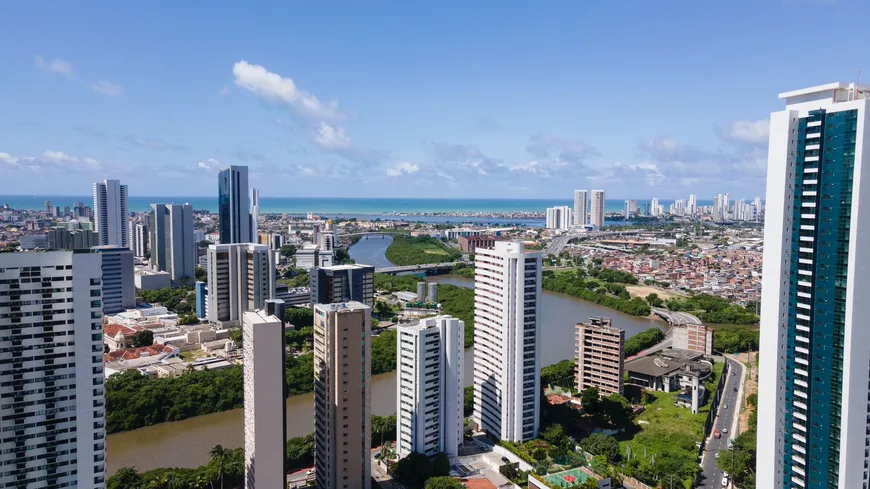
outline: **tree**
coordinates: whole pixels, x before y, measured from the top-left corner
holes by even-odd
[[[435,477],[443,477],[449,475],[450,467],[450,461],[448,456],[442,452],[440,452],[435,455],[433,462],[433,473]]]
[[[198,243],[198,247],[201,248],[208,248],[212,243],[211,241],[207,240],[203,240]]]
[[[116,472],[109,480],[107,485],[107,489],[139,489],[142,485],[144,481],[141,475],[132,467],[123,467]]]
[[[577,486],[576,485],[577,489],[597,489],[599,488],[598,483],[595,479],[589,478],[584,481]]]
[[[221,482],[221,489],[223,489],[225,464],[230,457],[230,450],[224,449],[221,445],[217,445],[209,451],[209,459],[211,463],[216,463],[218,466],[218,476]]]
[[[187,313],[179,316],[178,323],[180,325],[184,325],[199,324],[200,320],[195,313]]]
[[[474,405],[474,391],[473,386],[466,386],[464,389],[464,403],[463,412],[464,416],[469,416],[473,413]]]
[[[422,487],[426,480],[432,476],[433,470],[432,463],[426,455],[415,452],[413,452],[399,461],[396,474],[398,478],[402,483],[415,487]]]
[[[656,293],[651,293],[647,295],[646,300],[649,305],[653,307],[660,307],[662,306],[664,302],[659,297]]]
[[[280,248],[280,254],[285,257],[290,257],[294,255],[297,249],[298,248],[294,245],[285,245]]]
[[[599,475],[603,475],[607,473],[609,466],[606,457],[602,455],[595,455],[590,463],[590,468]]]
[[[594,433],[581,441],[581,445],[583,449],[592,454],[598,456],[602,456],[611,462],[617,462],[620,456],[619,445],[617,441],[614,437],[600,433]]]
[[[426,485],[426,489],[465,489],[465,486],[463,484],[449,476],[440,476],[438,477],[434,477],[429,479]]]
[[[154,335],[153,331],[149,330],[142,330],[134,334],[133,338],[132,343],[134,347],[145,347],[153,345],[153,339]]]
[[[197,265],[196,267],[195,265],[195,278],[197,281],[206,282],[207,280],[207,272],[202,268]]]
[[[294,325],[297,329],[307,327],[313,326],[313,309],[306,307],[293,307],[285,309],[285,321]]]
[[[583,390],[581,394],[581,401],[583,410],[588,414],[594,414],[598,412],[600,405],[599,392],[597,388],[593,387],[590,387]]]
[[[334,248],[334,259],[335,263],[342,265],[343,264],[354,264],[355,262],[350,256],[347,250],[343,248]]]

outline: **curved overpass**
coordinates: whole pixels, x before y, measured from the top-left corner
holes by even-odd
[[[652,310],[655,314],[664,319],[671,325],[680,324],[703,324],[699,318],[691,314],[683,312],[674,312],[659,308],[652,308]]]

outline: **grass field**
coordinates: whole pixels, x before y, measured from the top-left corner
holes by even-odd
[[[427,243],[417,245],[418,249],[419,249],[428,254],[439,255],[445,256],[449,254],[447,251],[435,245]]]

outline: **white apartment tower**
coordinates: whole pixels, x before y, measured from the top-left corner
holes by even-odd
[[[697,203],[696,194],[690,194],[688,201],[687,212],[688,214],[693,216],[696,214],[697,208]]]
[[[757,488],[832,488],[851,489],[868,487],[870,470],[870,331],[866,318],[870,317],[870,302],[867,298],[870,280],[870,176],[863,173],[870,170],[870,87],[860,88],[851,83],[834,83],[780,94],[786,109],[771,114],[766,202],[761,317],[760,371],[758,413]]]
[[[266,300],[275,298],[277,251],[271,250],[266,245],[246,244],[210,244],[208,251],[208,286],[207,317],[209,321],[226,326],[239,326],[243,312],[263,308]]]
[[[0,345],[4,365],[0,373],[0,430],[3,434],[0,446],[3,469],[0,473],[0,487],[54,488],[58,487],[105,488],[105,404],[103,364],[103,330],[101,306],[101,256],[97,253],[54,252],[0,253]]]
[[[604,190],[591,190],[591,218],[590,223],[597,229],[604,227],[605,213],[605,194]]]
[[[259,190],[255,188],[252,190],[250,222],[251,231],[250,234],[252,242],[258,242],[258,222],[260,213],[259,198]]]
[[[369,489],[371,474],[371,308],[359,302],[319,304],[314,306],[315,451],[316,487],[320,489]]]
[[[130,238],[130,248],[136,258],[144,258],[148,250],[148,227],[144,224],[129,220],[128,225],[128,231]]]
[[[536,437],[539,429],[539,365],[540,309],[542,253],[527,253],[522,242],[497,241],[493,250],[478,248],[475,255],[475,298],[474,407],[473,419],[478,426],[497,438],[510,441],[526,441]]]
[[[401,458],[413,452],[421,453],[430,456],[442,452],[451,457],[459,456],[458,450],[463,438],[464,419],[463,412],[464,395],[463,386],[464,322],[450,316],[438,316],[424,319],[415,325],[402,326],[398,327],[397,358],[397,452]]]
[[[94,229],[99,235],[99,245],[111,245],[129,247],[130,243],[129,231],[127,223],[128,211],[128,198],[127,185],[122,185],[119,180],[105,180],[101,182],[97,182],[93,184],[94,202]]]
[[[285,455],[286,445],[286,382],[284,373],[285,357],[284,302],[280,300],[268,300],[265,309],[244,312],[242,322],[243,352],[245,460],[245,489],[271,487],[280,488],[286,485]]]
[[[555,207],[547,208],[546,213],[546,228],[551,229],[567,229],[571,226],[572,220],[572,210],[567,206],[559,206]]]
[[[586,190],[574,190],[574,198],[573,221],[574,226],[581,227],[585,226],[587,222],[588,210],[588,195]]]

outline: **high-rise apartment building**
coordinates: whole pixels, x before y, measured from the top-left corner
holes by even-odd
[[[323,304],[355,301],[363,303],[371,307],[374,307],[374,267],[369,265],[352,264],[323,267],[316,267],[310,270],[310,282],[311,304]]]
[[[628,220],[631,216],[635,216],[638,212],[638,200],[626,200],[624,204],[624,217]]]
[[[855,84],[835,83],[780,94],[786,109],[771,114],[766,201],[761,316],[761,328],[756,487],[770,488],[845,489],[868,487],[870,471],[870,331],[865,321],[870,315],[870,301],[865,299],[870,282],[870,178],[862,172],[870,169],[870,100],[870,87],[859,88]]]
[[[191,204],[152,204],[151,233],[151,262],[154,268],[168,272],[172,281],[176,282],[184,278],[191,278],[195,277],[196,252],[197,244],[193,240],[193,213]]]
[[[239,326],[243,312],[263,308],[266,300],[275,298],[277,252],[269,249],[266,245],[242,244],[224,244],[210,245],[207,251],[208,260],[207,315],[209,321],[228,326]]]
[[[251,243],[253,239],[251,232],[248,185],[248,166],[232,166],[220,171],[218,176],[219,196],[219,231],[221,244]]]
[[[588,214],[588,195],[586,190],[574,190],[573,225],[581,228],[587,224]]]
[[[127,225],[129,212],[128,207],[128,196],[127,185],[122,185],[119,180],[106,180],[93,184],[94,202],[94,230],[98,233],[99,245],[110,245],[130,247],[129,229]]]
[[[146,256],[148,249],[148,229],[145,224],[134,221],[128,221],[128,231],[130,238],[130,248],[136,258],[143,258]]]
[[[459,455],[459,447],[463,439],[464,420],[463,411],[464,397],[463,384],[464,322],[450,316],[438,316],[424,319],[417,324],[398,327],[397,356],[397,452],[401,458],[415,451],[432,457],[440,451],[451,457]]]
[[[653,216],[658,216],[660,215],[659,211],[660,207],[659,200],[658,198],[652,198],[651,201],[651,212]]]
[[[597,229],[604,227],[605,213],[605,194],[604,190],[591,190],[591,218],[590,223]]]
[[[0,349],[3,353],[4,366],[0,373],[0,426],[3,469],[0,473],[0,487],[53,488],[60,487],[105,488],[105,404],[103,364],[103,346],[101,258],[97,253],[56,252],[0,253]]]
[[[475,256],[474,408],[473,419],[478,426],[497,438],[510,441],[526,441],[536,437],[539,429],[539,370],[540,307],[542,256],[539,252],[527,253],[522,242],[497,241],[494,249],[478,249]]]
[[[57,226],[46,231],[46,241],[47,249],[52,250],[75,250],[88,249],[99,244],[99,236],[91,230],[79,229],[71,230],[67,227]]]
[[[316,488],[321,489],[370,489],[371,465],[370,439],[371,432],[371,308],[359,302],[314,305],[315,448]]]
[[[254,188],[251,195],[250,230],[251,242],[258,242],[258,234],[259,232],[258,223],[260,211],[259,198],[259,189]]]
[[[133,259],[133,252],[125,248],[114,246],[95,246],[90,251],[99,255],[101,259],[102,309],[104,314],[115,314],[135,307],[135,285]]]
[[[579,392],[589,388],[597,388],[602,395],[622,394],[624,383],[624,343],[625,339],[624,330],[612,326],[611,318],[592,317],[587,324],[582,322],[576,324],[576,363],[576,386]]]
[[[546,209],[546,228],[551,229],[568,229],[572,223],[572,210],[567,206],[557,206]]]
[[[690,215],[694,216],[696,214],[697,210],[697,201],[696,194],[690,194],[688,201],[687,209],[687,213]]]
[[[245,489],[270,488],[286,488],[285,452],[286,448],[286,403],[285,354],[284,303],[279,300],[267,300],[265,309],[244,312],[242,324],[243,350],[245,460]]]

